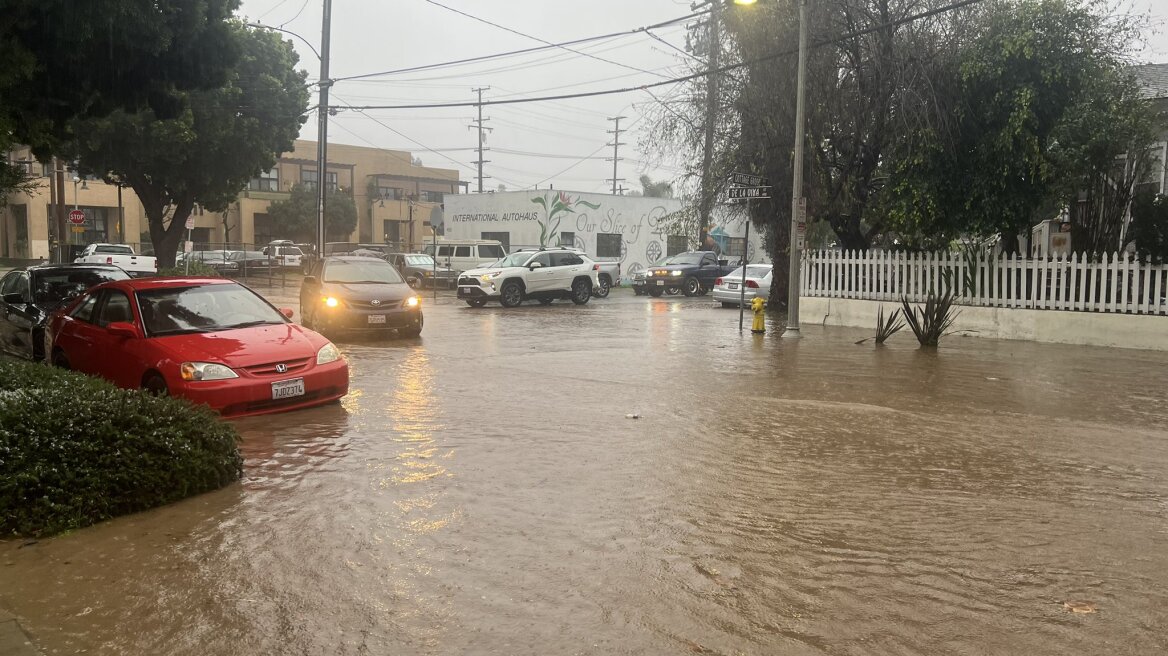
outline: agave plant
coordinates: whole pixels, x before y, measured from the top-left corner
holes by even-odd
[[[902,302],[904,313],[904,318],[922,346],[936,347],[940,339],[953,324],[959,314],[952,304],[954,299],[951,290],[947,290],[939,297],[930,291],[923,308],[919,306],[914,310],[910,305],[907,297],[902,297]]]
[[[900,320],[900,309],[896,309],[885,321],[885,319],[882,305],[878,311],[878,315],[875,340],[876,344],[883,344],[886,340],[904,327],[905,323]]]

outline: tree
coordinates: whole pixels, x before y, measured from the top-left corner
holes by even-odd
[[[220,86],[239,53],[228,22],[239,0],[39,0],[0,0],[0,152],[18,143],[30,145],[38,158],[45,159],[69,137],[69,127],[78,119],[106,116],[116,110],[136,112],[150,107],[160,117],[171,118],[183,111],[183,92]],[[12,178],[0,173],[0,195]]]
[[[952,89],[954,125],[949,134],[919,131],[915,156],[900,160],[894,176],[898,195],[894,212],[900,232],[927,236],[1001,236],[1004,252],[1016,252],[1018,235],[1027,233],[1030,225],[1074,203],[1085,188],[1099,207],[1090,208],[1077,230],[1091,248],[1110,241],[1114,245],[1134,179],[1102,188],[1103,179],[1113,176],[1115,157],[1132,148],[1144,149],[1140,141],[1150,134],[1150,115],[1141,109],[1135,80],[1126,72],[1128,53],[1138,38],[1138,22],[1112,17],[1101,4],[1071,0],[1028,0],[1001,4],[985,14],[974,37],[940,85]]]
[[[673,185],[670,181],[662,181],[654,182],[648,175],[642,174],[639,179],[642,189],[643,196],[657,198],[673,198],[674,194]]]
[[[308,97],[304,72],[294,70],[298,58],[289,44],[270,31],[253,30],[237,22],[232,24],[233,37],[241,54],[223,86],[211,90],[190,92],[183,96],[184,110],[174,118],[163,119],[151,109],[136,113],[117,111],[107,117],[74,123],[75,141],[69,145],[69,153],[79,157],[82,169],[103,175],[107,182],[130,186],[141,200],[149,222],[149,233],[161,268],[171,266],[188,216],[196,203],[213,213],[225,210],[252,177],[272,166],[279,153],[289,151],[304,121]]]
[[[1149,193],[1137,193],[1131,207],[1131,223],[1126,240],[1134,243],[1140,259],[1149,259],[1158,265],[1168,262],[1168,196]]]
[[[296,184],[292,189],[290,196],[287,200],[271,202],[267,214],[283,236],[296,240],[312,242],[316,239],[319,219],[316,187]],[[341,190],[329,189],[326,193],[326,205],[325,226],[326,240],[337,241],[347,239],[354,230],[357,222],[357,212],[355,203],[351,195]]]

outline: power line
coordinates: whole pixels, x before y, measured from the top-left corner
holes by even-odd
[[[709,11],[702,11],[652,25],[629,30],[557,43],[499,53],[437,63],[363,74],[335,78],[334,82],[364,79],[453,66],[543,51],[555,48],[559,48],[635,34],[644,31],[664,27],[704,15]]]
[[[544,39],[493,22],[443,4],[434,0],[424,0],[428,3],[477,21],[514,34],[552,46],[556,47],[609,64],[640,72],[663,76],[637,67],[625,64],[573,49],[569,46],[557,45]]]
[[[558,95],[484,101],[484,105],[502,105],[563,100],[630,93],[689,81],[713,74],[736,70],[775,59],[798,54],[797,47],[762,56],[754,59],[718,67],[682,76],[638,86]],[[822,40],[809,45],[813,48],[842,43],[847,40],[875,32],[889,27],[893,27],[979,3],[984,0],[963,0],[955,3],[931,10],[848,33],[832,39]],[[374,105],[355,107],[355,109],[422,109],[445,108],[474,106],[475,103],[457,103],[392,105]]]

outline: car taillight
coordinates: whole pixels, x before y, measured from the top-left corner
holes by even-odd
[[[107,256],[107,259],[106,264],[113,264],[113,260],[112,256]]]
[[[720,277],[715,280],[715,285],[722,285],[723,283],[723,278]]]
[[[759,288],[759,286],[757,282],[753,280],[750,280],[746,281],[746,287],[749,288],[755,288],[755,289]]]

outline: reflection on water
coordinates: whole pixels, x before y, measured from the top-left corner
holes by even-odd
[[[0,544],[0,606],[15,612],[46,654],[681,653],[754,654],[1160,654],[1168,648],[1168,400],[1168,355],[952,338],[937,351],[921,351],[906,337],[881,348],[854,344],[867,332],[806,327],[801,341],[738,333],[736,312],[711,307],[709,299],[647,299],[616,296],[581,307],[565,303],[508,310],[429,305],[425,338],[345,345],[354,392],[340,405],[237,422],[244,437],[245,479],[225,490],[24,547],[18,541]],[[1089,601],[1098,613],[1072,614],[1065,601]]]

